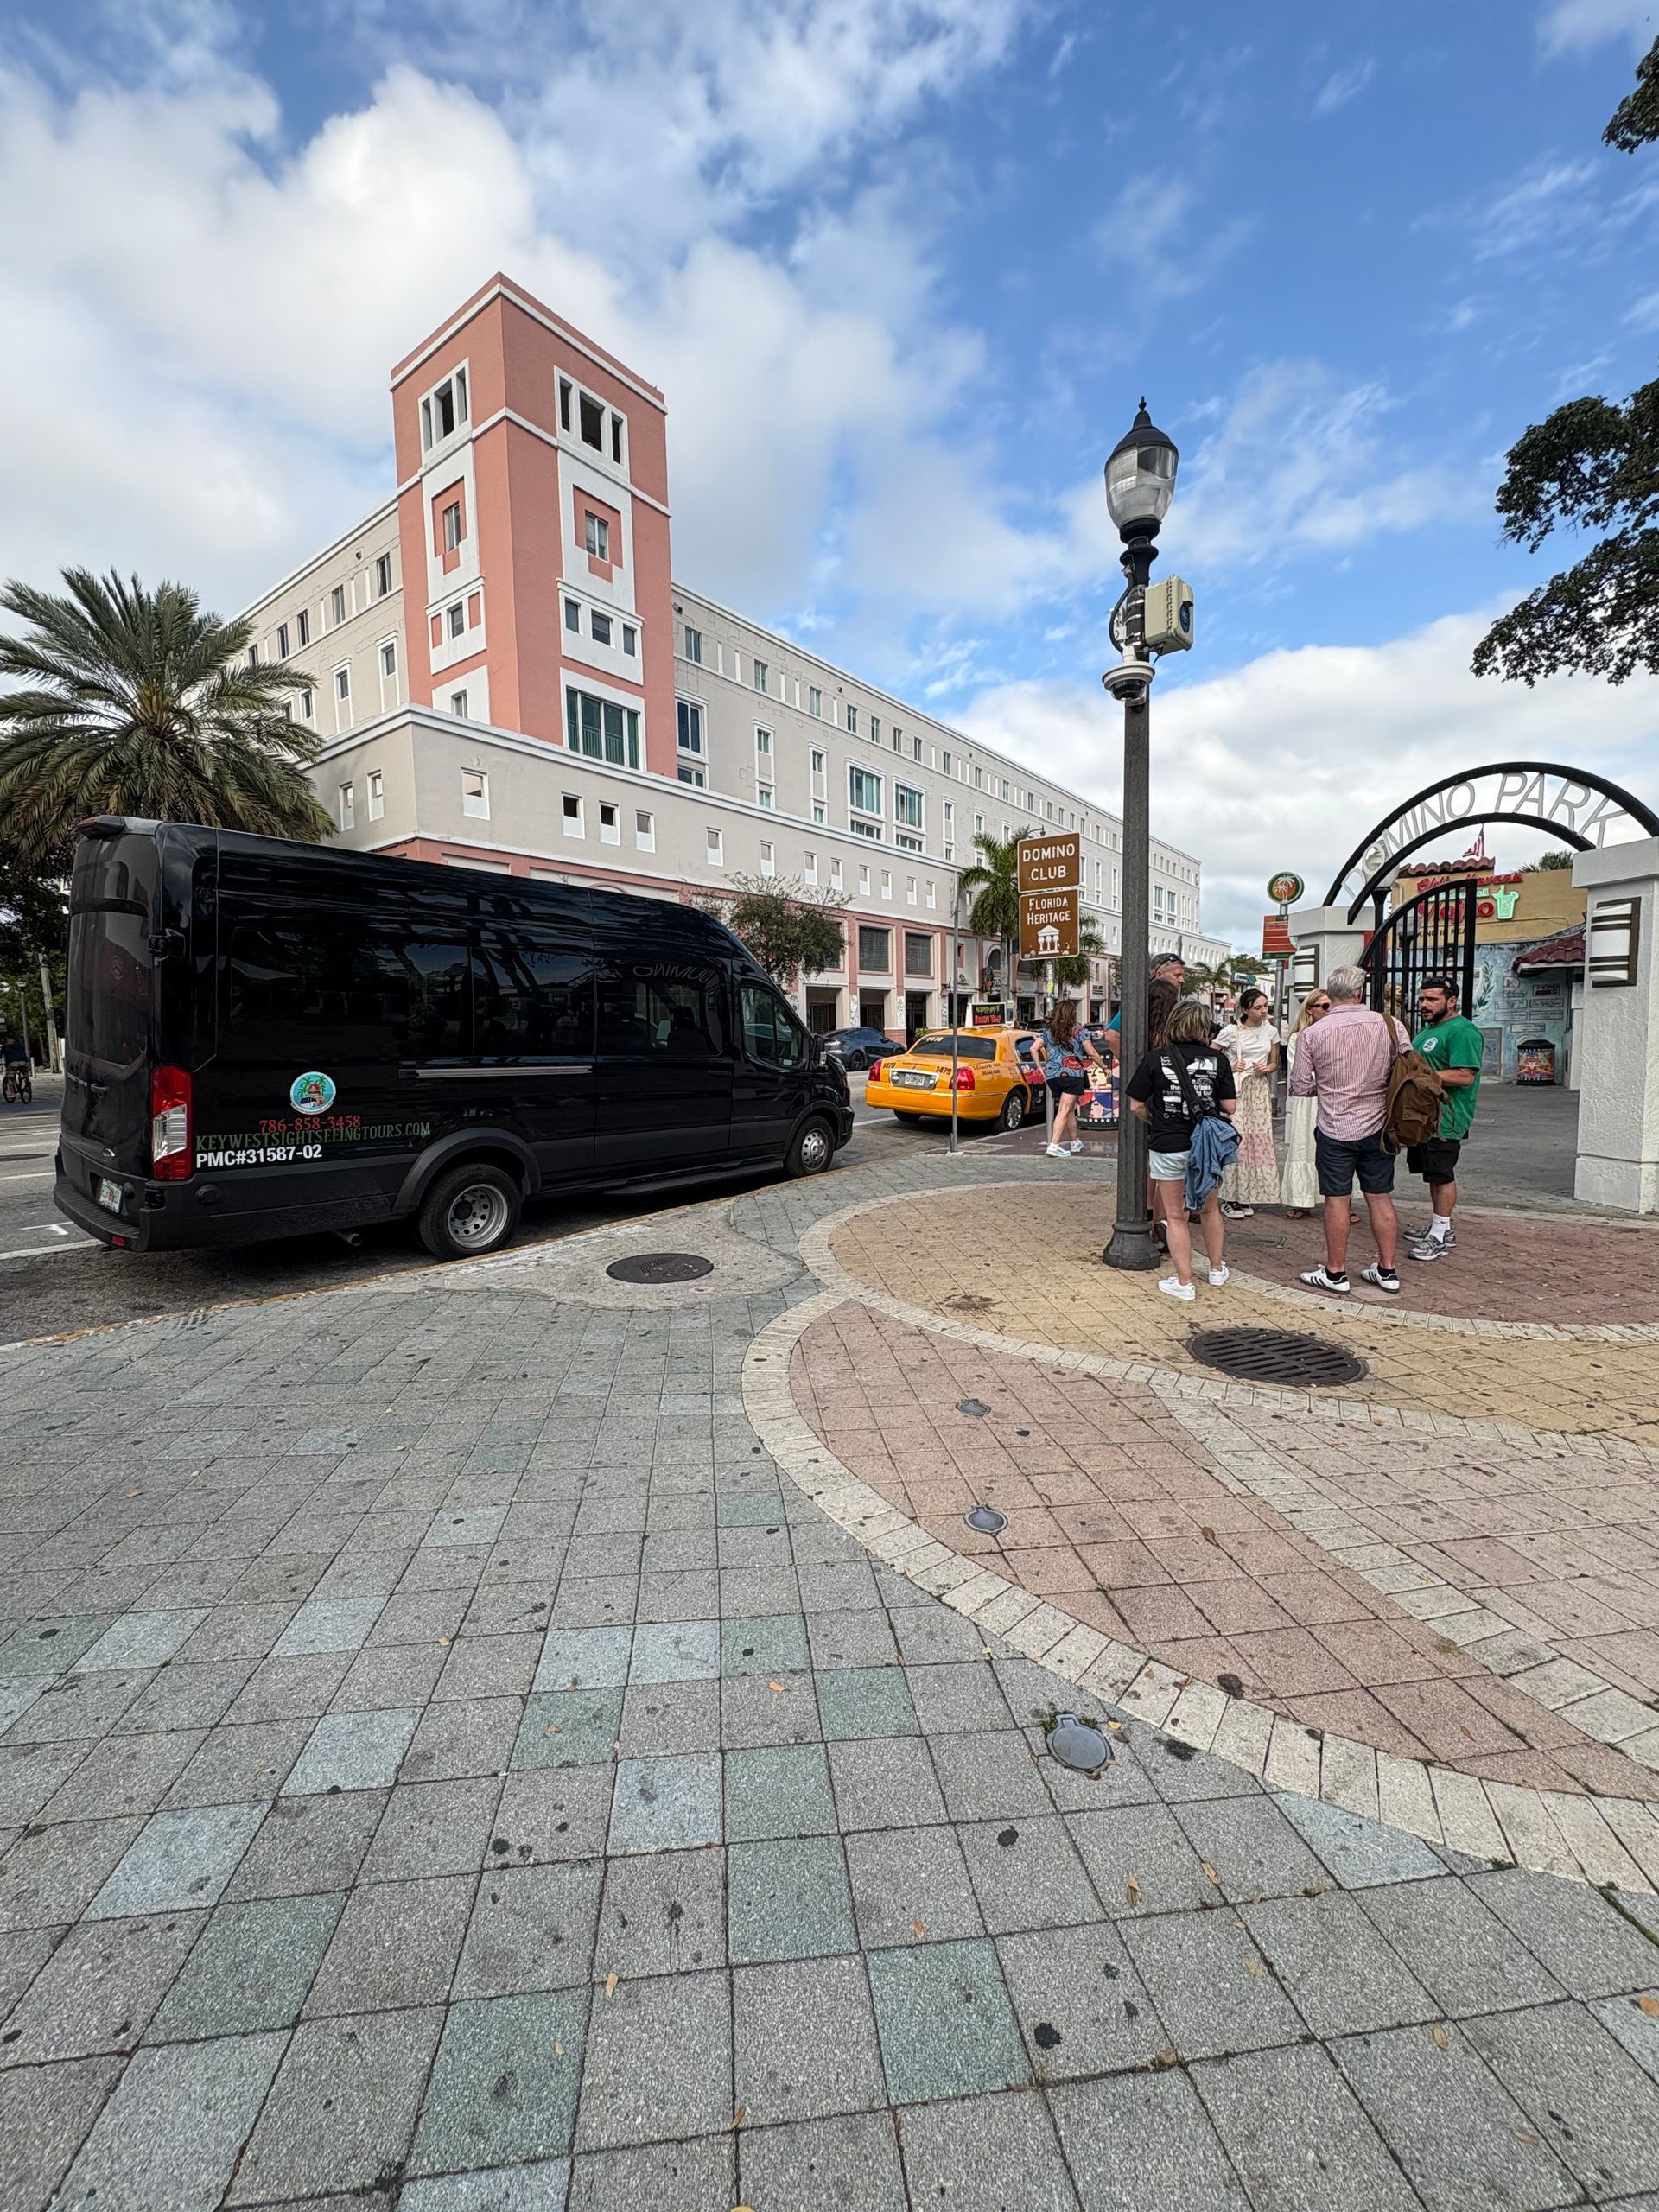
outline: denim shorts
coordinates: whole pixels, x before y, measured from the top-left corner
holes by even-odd
[[[1382,1129],[1357,1139],[1337,1139],[1316,1126],[1315,1158],[1319,1190],[1326,1198],[1350,1196],[1357,1177],[1361,1192],[1368,1196],[1390,1193],[1394,1186],[1395,1155],[1385,1148]]]
[[[1150,1150],[1148,1156],[1148,1173],[1154,1182],[1167,1183],[1185,1180],[1190,1154],[1187,1150],[1175,1151]]]

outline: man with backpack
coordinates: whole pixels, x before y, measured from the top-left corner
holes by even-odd
[[[1364,1198],[1378,1256],[1362,1278],[1386,1294],[1398,1294],[1398,1224],[1392,1196],[1395,1152],[1404,1137],[1395,1122],[1406,1109],[1420,1119],[1425,1105],[1416,1091],[1432,1092],[1432,1111],[1438,1121],[1439,1086],[1412,1052],[1410,1037],[1397,1020],[1370,1010],[1363,1002],[1367,981],[1363,969],[1349,966],[1334,970],[1325,983],[1332,1010],[1302,1033],[1290,1080],[1290,1094],[1316,1098],[1315,1162],[1324,1206],[1325,1261],[1300,1276],[1305,1285],[1341,1297],[1351,1293],[1347,1268],[1351,1195],[1356,1179]]]

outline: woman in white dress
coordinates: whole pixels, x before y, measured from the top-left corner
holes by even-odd
[[[1223,1029],[1214,1041],[1217,1049],[1228,1052],[1235,1074],[1237,1095],[1234,1124],[1241,1138],[1236,1158],[1223,1176],[1221,1211],[1228,1219],[1249,1218],[1257,1205],[1277,1205],[1281,1192],[1274,1146],[1271,1075],[1279,1064],[1279,1043],[1268,1018],[1269,1004],[1265,992],[1251,988],[1240,995],[1237,1022]]]
[[[1287,1217],[1300,1219],[1316,1211],[1321,1204],[1315,1164],[1316,1098],[1291,1096],[1287,1102],[1285,1128],[1285,1157],[1282,1178],[1282,1194]],[[1287,1066],[1294,1071],[1300,1037],[1330,1008],[1331,1001],[1323,988],[1314,988],[1303,1001],[1287,1046]]]

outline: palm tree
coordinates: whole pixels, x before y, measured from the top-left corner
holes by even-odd
[[[975,894],[968,913],[969,927],[980,938],[997,938],[1001,947],[1000,979],[1004,1010],[1012,1012],[1014,980],[1013,963],[1019,935],[1018,842],[1027,832],[1022,828],[1003,840],[982,834],[976,836],[974,844],[978,858],[961,872],[957,891]]]
[[[138,580],[66,569],[64,595],[13,581],[0,594],[0,606],[33,626],[22,636],[0,635],[0,677],[16,687],[0,692],[0,827],[29,864],[60,871],[78,822],[103,812],[192,823],[316,841],[333,827],[305,776],[321,741],[284,712],[283,696],[314,680],[289,665],[251,664],[251,623],[205,613],[189,588],[165,582],[151,593]]]

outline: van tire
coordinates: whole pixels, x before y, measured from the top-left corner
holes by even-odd
[[[484,1257],[508,1243],[518,1227],[523,1198],[519,1185],[505,1170],[489,1163],[476,1161],[458,1166],[436,1178],[423,1201],[418,1214],[418,1233],[426,1250],[441,1260]]]
[[[829,1122],[821,1117],[814,1116],[797,1133],[785,1160],[786,1172],[791,1178],[801,1178],[825,1172],[832,1163],[835,1151],[834,1133]]]

